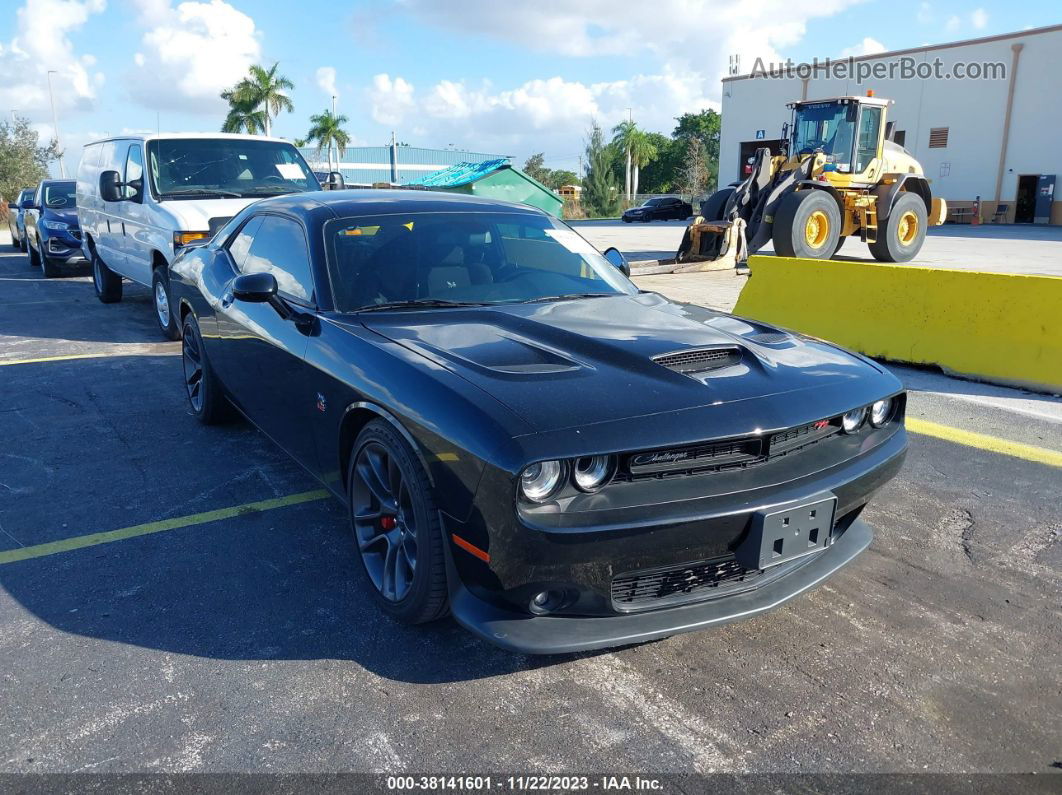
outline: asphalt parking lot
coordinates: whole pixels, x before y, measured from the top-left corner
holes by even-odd
[[[1062,401],[906,369],[912,436],[906,467],[863,514],[877,533],[871,549],[821,588],[755,620],[615,651],[558,658],[523,658],[486,646],[447,620],[420,629],[396,625],[376,611],[357,564],[342,510],[263,436],[244,424],[205,429],[189,416],[182,388],[178,343],[159,341],[147,290],[128,287],[122,304],[98,303],[86,269],[67,279],[46,280],[7,246],[0,260],[0,662],[0,772],[354,771],[471,773],[757,771],[788,772],[1058,772],[1062,705]]]

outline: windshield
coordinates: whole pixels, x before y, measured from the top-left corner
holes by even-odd
[[[148,145],[149,170],[153,190],[159,198],[250,197],[258,198],[319,189],[318,184],[307,165],[293,145],[284,142],[235,139],[166,139],[150,141]]]
[[[45,207],[57,209],[64,208],[75,208],[75,182],[62,182],[60,183],[45,184],[44,189],[43,203]]]
[[[820,149],[829,157],[830,162],[836,163],[839,170],[849,170],[853,147],[856,116],[859,106],[853,103],[823,102],[803,105],[798,107],[795,112],[793,136],[793,151],[797,154],[810,154]]]
[[[413,301],[444,306],[449,303],[494,304],[637,293],[633,284],[577,233],[549,217],[526,213],[412,213],[337,219],[325,225],[329,259],[328,267],[337,310],[347,311]]]

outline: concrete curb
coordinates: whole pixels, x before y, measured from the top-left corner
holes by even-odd
[[[825,339],[874,357],[903,362],[936,365],[951,373],[999,383],[1055,393],[1062,392],[1062,277],[960,271],[902,265],[756,256],[750,258],[751,277],[740,295],[734,313]]]

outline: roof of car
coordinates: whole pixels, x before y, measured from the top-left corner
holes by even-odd
[[[292,142],[282,138],[268,137],[257,135],[224,133],[216,132],[185,132],[183,133],[140,133],[110,136],[94,140],[84,144],[88,146],[114,140],[136,140],[140,141],[159,140],[206,139],[224,139],[258,141],[266,141],[291,144]]]
[[[349,190],[308,192],[275,197],[258,202],[254,206],[288,210],[296,213],[323,206],[331,210],[337,217],[409,213],[446,212],[483,212],[496,211],[543,215],[542,211],[527,205],[467,195],[439,191],[400,189],[357,189]]]

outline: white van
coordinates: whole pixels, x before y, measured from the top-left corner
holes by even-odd
[[[168,267],[182,246],[209,237],[245,206],[264,197],[320,189],[317,179],[296,148],[288,141],[258,136],[212,133],[198,134],[131,135],[101,140],[86,144],[77,174],[76,197],[84,254],[92,264],[95,289],[102,303],[121,301],[123,277],[152,288],[157,320],[165,336],[177,340],[181,331],[169,307]]]

